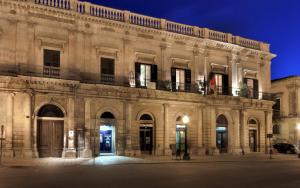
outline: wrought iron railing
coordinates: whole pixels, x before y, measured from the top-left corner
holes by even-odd
[[[0,75],[13,76],[21,75],[25,76],[40,77],[60,79],[78,81],[82,83],[91,84],[100,84],[117,86],[159,90],[163,91],[193,93],[203,95],[213,95],[236,96],[253,99],[274,100],[274,95],[270,93],[255,91],[252,89],[225,87],[217,87],[211,88],[209,84],[205,84],[200,85],[196,83],[178,83],[167,80],[160,80],[154,81],[146,80],[146,85],[141,86],[138,82],[134,77],[124,76],[119,76],[104,74],[95,73],[95,74],[83,72],[77,69],[70,69],[55,67],[41,66],[29,65],[7,66],[2,65],[0,68]]]

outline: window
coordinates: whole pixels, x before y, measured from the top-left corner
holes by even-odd
[[[221,95],[228,95],[229,88],[228,85],[228,75],[216,73],[212,73],[211,75],[210,84],[210,91],[212,94],[215,93]]]
[[[44,75],[47,76],[53,76],[55,77],[60,75],[60,51],[45,49],[44,50]]]
[[[150,65],[142,64],[140,66],[141,73],[140,71],[140,85],[145,87],[148,86],[149,81],[150,83],[151,77],[151,67]]]
[[[223,88],[223,79],[221,74],[215,74],[215,79],[216,91],[218,94],[222,94]]]
[[[274,124],[276,125],[273,125],[273,134],[280,134],[280,126],[278,124]]]
[[[185,88],[185,70],[181,69],[176,69],[176,90],[184,90]]]
[[[275,104],[273,106],[273,119],[280,119],[281,116],[280,111],[281,111],[280,106],[280,98],[278,98],[275,100]]]
[[[114,80],[115,68],[115,64],[114,59],[106,58],[101,58],[101,81],[104,82],[113,82]]]
[[[139,87],[150,87],[150,82],[157,82],[157,65],[149,64],[136,63],[135,66],[135,72],[136,86]]]
[[[190,91],[191,87],[191,70],[187,69],[171,68],[171,73],[172,89],[176,91]]]
[[[244,78],[244,84],[245,84],[247,88],[247,92],[246,97],[258,99],[259,88],[258,87],[258,80],[256,79],[248,78]]]

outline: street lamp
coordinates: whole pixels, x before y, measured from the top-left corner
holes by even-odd
[[[299,152],[300,148],[300,123],[298,123],[296,127],[297,133],[298,137],[297,135],[298,140],[298,144],[297,142],[298,148],[298,158],[300,158],[300,150]]]
[[[185,125],[185,151],[183,156],[183,160],[190,160],[190,157],[188,153],[187,146],[187,125],[190,121],[190,120],[189,116],[185,115],[182,117],[182,121]]]

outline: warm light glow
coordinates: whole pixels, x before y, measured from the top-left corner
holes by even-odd
[[[186,115],[184,115],[182,119],[183,123],[185,124],[189,123],[190,120],[188,116]]]
[[[101,126],[100,127],[100,131],[105,131],[112,130],[111,126],[103,125]]]
[[[300,131],[300,123],[298,123],[296,127],[297,130]]]

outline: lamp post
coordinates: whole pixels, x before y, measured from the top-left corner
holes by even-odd
[[[182,120],[185,125],[185,152],[184,150],[183,160],[190,160],[190,158],[187,147],[187,124],[188,124],[190,120],[188,116],[186,115],[184,115],[182,119]]]
[[[300,158],[300,123],[298,123],[296,127],[297,135],[297,141],[298,143],[297,142],[298,148],[298,158]]]
[[[2,158],[3,144],[3,140],[5,139],[4,132],[4,125],[1,125],[0,134],[0,143],[1,141],[0,146],[0,166],[2,166]]]

